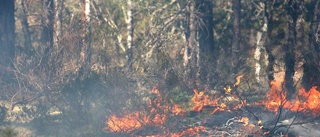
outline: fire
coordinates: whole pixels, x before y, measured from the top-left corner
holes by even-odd
[[[270,83],[272,86],[270,90],[267,94],[266,96],[267,98],[264,104],[265,104],[265,107],[274,112],[277,112],[279,107],[280,106],[286,104],[286,93],[283,89],[282,85],[282,81],[273,81]]]
[[[239,86],[239,85],[241,81],[241,78],[246,74],[243,74],[236,77],[236,84],[235,82],[234,87]]]
[[[196,133],[203,132],[207,129],[203,126],[197,126],[195,127],[189,128],[180,132],[176,133],[174,133],[170,134],[171,137],[175,137],[188,136],[194,136],[198,134]]]
[[[148,125],[153,125],[158,126],[162,125],[166,122],[167,118],[167,114],[169,111],[169,106],[167,103],[161,104],[163,102],[162,97],[159,91],[155,86],[151,91],[153,93],[157,94],[157,98],[153,100],[149,100],[148,109],[149,107],[149,112],[141,111],[137,111],[130,114],[128,114],[123,117],[117,117],[116,115],[112,115],[108,118],[106,123],[107,127],[106,129],[112,132],[122,132],[129,133],[142,127]]]
[[[141,128],[145,123],[148,123],[148,119],[146,116],[142,115],[138,112],[134,112],[134,113],[126,115],[127,116],[122,117],[118,117],[115,115],[111,115],[108,119],[106,123],[108,128],[106,129],[109,130],[112,132],[130,132],[137,129]]]
[[[316,86],[313,87],[308,91],[302,88],[296,94],[296,99],[294,100],[286,100],[286,90],[284,86],[283,85],[283,77],[281,77],[271,82],[271,88],[269,92],[267,94],[267,98],[264,102],[265,107],[274,112],[277,112],[280,107],[285,108],[290,110],[294,112],[311,112],[311,114],[315,115],[319,115],[320,109],[320,93],[317,89],[319,88]]]
[[[224,90],[226,94],[230,94],[232,89],[231,86],[228,86],[224,88]]]
[[[225,94],[216,93],[212,94],[205,91],[198,91],[197,89],[193,89],[193,95],[186,105],[174,104],[172,100],[164,98],[164,97],[156,86],[150,91],[157,96],[154,98],[150,98],[143,110],[136,111],[123,116],[112,115],[107,118],[106,125],[106,129],[112,132],[121,132],[131,134],[138,130],[148,126],[158,127],[164,132],[160,135],[150,135],[155,137],[162,136],[169,136],[173,137],[184,136],[199,136],[201,132],[206,132],[206,127],[202,126],[198,126],[185,128],[179,132],[171,132],[170,127],[175,127],[183,115],[192,112],[200,112],[204,109],[211,111],[211,115],[215,114],[219,111],[227,111],[236,110],[246,105],[246,100],[241,100],[237,94],[232,92],[239,86],[241,79],[244,75],[243,74],[236,77],[236,82],[232,85],[224,88]],[[283,87],[283,77],[277,77],[275,80],[270,82],[271,87],[266,96],[266,99],[255,104],[264,106],[271,111],[277,112],[280,107],[288,109],[294,112],[307,112],[314,115],[320,115],[320,93],[317,89],[319,87],[313,87],[308,91],[301,89],[296,94],[296,100],[286,100],[286,90],[284,85]],[[243,117],[237,121],[243,123],[242,128],[248,132],[257,134],[257,136],[261,135],[262,127],[260,119],[257,126],[251,123],[248,117]],[[177,121],[172,121],[173,118]]]
[[[219,101],[224,97],[222,96],[221,96],[217,98],[213,98],[208,95],[207,95],[202,91],[200,92],[196,89],[194,89],[194,95],[191,99],[190,103],[189,103],[192,108],[191,111],[199,112],[202,111],[205,106],[208,106],[215,107],[211,114],[213,114],[218,111],[224,111],[226,107],[225,103],[219,103]]]
[[[163,128],[162,125],[166,124],[169,116],[173,116],[182,115],[189,112],[185,109],[181,108],[181,106],[177,104],[170,105],[165,99],[163,99],[159,89],[155,87],[150,91],[158,96],[154,99],[150,99],[147,106],[147,110],[143,111],[137,111],[127,115],[120,117],[113,115],[109,116],[106,123],[107,128],[106,129],[112,132],[118,132],[131,133],[136,130],[138,130],[144,127],[149,125],[156,126]],[[191,111],[198,112],[202,111],[203,108],[207,106],[214,107],[213,111],[210,113],[213,114],[218,111],[223,111],[233,109],[228,107],[225,103],[221,102],[224,97],[225,96],[215,97],[207,95],[204,91],[200,91],[200,93],[197,89],[193,89],[194,94],[189,103],[190,108],[191,106]],[[180,132],[173,133],[167,132],[166,135],[173,136],[192,136],[196,135],[200,132],[205,131],[205,127],[201,126],[197,126],[195,127],[191,127]]]
[[[249,118],[247,117],[243,117],[239,120],[244,123],[245,126],[249,124]]]
[[[172,110],[171,110],[174,115],[177,115],[182,114],[182,115],[187,112],[186,110],[181,108],[178,104],[174,104]]]
[[[292,111],[297,112],[303,111],[305,112],[312,111],[310,112],[314,115],[319,115],[320,111],[320,92],[316,89],[319,87],[315,86],[308,91],[305,91],[305,89],[300,89],[296,98],[295,102],[290,102],[290,105],[288,106],[286,106],[292,110]]]

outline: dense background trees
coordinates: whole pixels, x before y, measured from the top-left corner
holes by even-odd
[[[103,125],[97,123],[104,120],[107,114],[142,103],[139,99],[147,97],[152,86],[158,85],[164,94],[171,94],[174,89],[182,92],[194,88],[223,91],[224,87],[234,83],[234,79],[237,75],[245,74],[246,84],[240,85],[242,92],[260,91],[269,87],[269,82],[278,77],[284,77],[288,94],[293,95],[297,87],[304,87],[308,89],[315,85],[319,85],[320,71],[319,25],[320,11],[320,3],[316,0],[251,0],[247,1],[233,0],[166,0],[162,1],[150,0],[83,0],[79,1],[63,0],[18,0],[3,2],[0,6],[0,50],[1,100],[5,101],[9,117],[15,117],[13,111],[15,107],[22,106],[27,114],[33,118],[21,120],[30,122],[42,134],[51,134],[48,130],[38,128],[43,124],[55,126],[54,120],[61,120],[65,126],[71,128],[73,124],[81,123],[84,127],[79,127],[76,132],[83,128],[102,129]],[[54,118],[46,114],[52,111],[62,113]],[[5,83],[9,80],[15,79],[13,83]],[[30,104],[35,107],[25,107]],[[93,125],[86,125],[89,121]],[[263,94],[262,91],[255,94]]]

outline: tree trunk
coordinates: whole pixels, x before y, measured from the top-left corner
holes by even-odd
[[[90,17],[91,15],[90,10],[91,0],[82,0],[82,6],[83,10],[82,14],[83,30],[83,39],[82,43],[81,52],[80,54],[82,67],[84,68],[84,71],[86,71],[90,69],[91,59],[92,50],[91,45],[91,34],[90,21]]]
[[[320,50],[319,48],[320,46],[317,41],[319,30],[318,25],[319,27],[320,11],[320,2],[317,0],[311,0],[310,5],[311,9],[307,12],[309,12],[311,17],[309,35],[308,33],[309,39],[308,37],[309,44],[307,48],[306,54],[304,54],[304,57],[305,63],[303,66],[303,71],[302,84],[304,88],[308,91],[310,90],[312,86],[320,86],[320,71],[319,67],[320,67],[319,61],[320,57]]]
[[[29,26],[26,13],[28,12],[26,11],[24,1],[26,0],[21,0],[21,7],[22,11],[21,20],[22,29],[24,37],[24,50],[25,52],[29,57],[33,55],[34,51],[34,48],[32,46],[31,37],[29,29]]]
[[[198,0],[196,5],[199,12],[200,16],[199,16],[202,23],[199,24],[198,34],[199,36],[199,49],[200,47],[199,56],[200,54],[199,59],[200,67],[199,65],[200,73],[200,80],[205,82],[208,86],[208,84],[212,84],[213,79],[214,65],[216,50],[214,47],[214,43],[213,24],[214,26],[213,19],[213,6],[212,1],[206,0]]]
[[[268,25],[267,34],[267,39],[265,44],[265,48],[268,55],[268,63],[266,71],[268,78],[269,81],[273,81],[275,79],[274,76],[274,70],[275,58],[272,52],[273,44],[273,42],[271,42],[272,38],[272,31],[274,27],[273,13],[272,8],[274,6],[270,4],[273,3],[268,0],[266,0],[264,3],[265,9],[264,7],[265,13],[265,15],[267,19],[267,27]]]
[[[233,18],[233,34],[232,49],[231,55],[232,53],[232,61],[231,63],[232,69],[234,68],[237,62],[236,60],[239,58],[238,55],[240,47],[240,39],[241,35],[240,30],[240,16],[241,12],[240,7],[241,3],[240,0],[232,0]],[[232,73],[234,73],[233,71]]]
[[[15,54],[14,56],[15,27],[15,21],[14,16],[15,8],[14,1],[12,0],[6,0],[1,2],[0,7],[0,77],[0,81],[10,81],[12,80],[8,72],[9,68],[13,66],[14,58]]]
[[[133,38],[133,25],[132,8],[132,2],[131,0],[127,0],[127,16],[126,20],[127,26],[127,49],[128,47],[127,54],[127,66],[129,71],[131,71],[131,69],[133,58],[132,60],[133,56],[132,50]]]
[[[42,4],[43,12],[41,19],[43,29],[42,31],[41,38],[43,46],[45,46],[45,49],[44,54],[46,57],[49,53],[49,52],[53,46],[53,40],[54,22],[54,1],[52,0],[42,0]],[[44,61],[48,61],[47,59]]]
[[[257,83],[260,83],[261,81],[261,66],[262,66],[261,62],[267,62],[266,65],[267,67],[268,63],[269,65],[268,60],[264,59],[266,60],[260,61],[262,60],[261,55],[262,57],[262,50],[265,50],[264,46],[266,41],[268,27],[267,20],[266,16],[264,15],[263,19],[259,20],[261,27],[257,32],[256,39],[256,48],[254,53],[254,57],[256,61],[255,66],[255,75]],[[265,13],[265,8],[266,8],[264,4],[266,4],[261,2],[259,5],[263,5],[262,9],[264,10],[260,11]],[[258,14],[260,14],[259,12]],[[266,54],[265,52],[264,54]]]
[[[59,41],[62,39],[63,35],[63,14],[64,4],[64,0],[55,0],[55,17],[56,21],[54,25],[55,27],[54,26],[55,31],[53,32],[55,32],[54,41],[54,45],[59,45]]]
[[[199,48],[197,43],[196,34],[197,29],[196,28],[196,14],[195,16],[196,10],[196,4],[194,1],[190,1],[189,4],[188,27],[187,25],[188,30],[186,34],[187,40],[187,45],[185,48],[184,58],[185,72],[185,78],[188,80],[192,80],[190,87],[191,86],[196,87],[198,84],[199,71],[198,66],[198,58]]]
[[[288,23],[288,38],[286,43],[284,46],[284,51],[286,51],[285,56],[285,84],[284,82],[287,91],[288,91],[287,97],[288,99],[291,98],[292,94],[295,93],[295,89],[294,85],[293,78],[295,71],[294,69],[296,60],[295,59],[295,54],[296,38],[296,34],[297,34],[296,30],[296,26],[298,15],[299,6],[297,2],[294,0],[289,0],[288,3],[287,7]]]

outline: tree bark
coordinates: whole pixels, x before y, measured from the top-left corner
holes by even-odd
[[[8,72],[9,68],[13,66],[14,58],[15,54],[14,56],[15,32],[15,18],[14,20],[15,5],[13,0],[6,0],[1,2],[0,7],[0,77],[1,75],[0,81],[11,81],[12,79],[9,74]]]
[[[190,86],[196,87],[198,84],[199,77],[198,58],[199,47],[197,43],[196,32],[197,32],[196,19],[196,14],[195,16],[196,10],[196,4],[194,1],[190,1],[189,4],[189,10],[187,31],[186,35],[187,39],[187,45],[185,48],[184,58],[185,72],[185,78],[188,80],[192,80],[193,82],[189,83],[192,85]]]
[[[126,20],[127,26],[127,49],[128,47],[127,52],[127,66],[129,71],[131,71],[132,64],[133,58],[132,48],[133,40],[133,24],[132,7],[132,2],[131,0],[127,0],[127,16]]]
[[[232,68],[235,67],[235,66],[237,62],[236,60],[237,60],[240,47],[240,40],[241,36],[240,27],[240,20],[241,8],[241,4],[240,0],[232,0],[233,18],[233,34],[232,49],[232,60],[231,64]]]
[[[44,53],[46,57],[49,53],[49,52],[53,46],[53,40],[54,22],[54,0],[42,0],[42,4],[43,12],[41,20],[43,26],[42,35],[41,33],[41,38],[43,46],[45,46],[45,50]]]
[[[213,19],[213,6],[212,1],[206,0],[198,0],[196,5],[198,10],[200,19],[199,20],[203,23],[199,23],[198,35],[199,39],[199,60],[200,66],[199,64],[200,74],[200,80],[205,82],[208,86],[209,83],[210,85],[213,80],[214,64],[216,52],[216,50],[214,47],[214,43],[213,24],[214,26]]]
[[[55,18],[56,20],[54,26],[55,26],[54,28],[55,32],[54,41],[54,45],[59,45],[59,41],[62,39],[63,35],[63,18],[64,2],[66,0],[55,0]]]
[[[294,69],[296,60],[295,61],[295,57],[296,37],[297,33],[296,30],[296,26],[297,20],[299,13],[298,14],[299,7],[298,2],[294,0],[289,0],[288,3],[287,7],[288,23],[288,38],[286,43],[284,46],[284,51],[286,51],[285,56],[285,84],[284,82],[287,92],[288,90],[287,98],[290,99],[293,93],[294,94],[295,93],[295,89],[294,85],[293,78],[295,71]]]
[[[273,44],[271,41],[272,39],[272,31],[274,27],[273,12],[272,6],[273,6],[269,0],[266,0],[264,3],[265,9],[264,7],[265,13],[265,15],[267,19],[267,27],[268,25],[267,34],[267,39],[265,44],[265,48],[268,55],[268,65],[266,71],[268,78],[269,81],[273,81],[275,79],[274,76],[274,70],[275,58],[272,52]]]
[[[304,58],[305,62],[303,66],[303,71],[302,84],[304,88],[308,91],[313,87],[311,86],[320,86],[320,71],[319,67],[320,67],[319,61],[320,57],[320,48],[319,50],[320,45],[317,41],[319,29],[318,26],[319,26],[320,12],[320,2],[317,0],[312,0],[310,3],[310,10],[308,11],[310,14],[310,28],[308,36],[308,40],[309,44],[307,48],[307,51],[305,51]]]
[[[265,50],[264,46],[266,41],[268,27],[267,20],[266,16],[264,15],[262,19],[259,20],[261,27],[257,32],[256,39],[256,48],[254,53],[254,57],[256,61],[255,66],[255,75],[257,83],[260,83],[261,81],[261,73],[262,63],[260,62],[266,62],[266,67],[269,64],[266,58],[264,59],[266,60],[261,61],[262,59],[261,57],[263,53],[262,54],[262,50]],[[263,12],[265,15],[265,10],[266,6],[263,4],[266,4],[262,2],[258,5],[263,5],[262,8],[263,8],[261,12]],[[265,54],[264,52],[265,56],[267,56],[266,53]],[[260,14],[259,12],[258,14]]]
[[[26,13],[27,13],[24,2],[26,0],[21,0],[21,6],[22,12],[21,21],[22,29],[24,37],[24,50],[29,57],[33,55],[34,51],[34,48],[32,46],[31,37],[29,29],[29,26]]]
[[[82,42],[81,53],[80,54],[82,67],[84,68],[84,71],[88,71],[90,69],[91,59],[92,50],[91,43],[91,32],[90,21],[91,11],[90,13],[91,7],[91,0],[82,0],[82,8],[83,12],[82,13],[83,31],[83,38]]]

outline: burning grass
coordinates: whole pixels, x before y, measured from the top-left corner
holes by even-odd
[[[240,84],[240,79],[245,75],[241,75],[236,78],[237,82],[233,86],[224,88],[224,94],[219,93],[211,94],[204,91],[193,90],[194,95],[192,96],[187,104],[189,106],[174,103],[171,99],[163,98],[158,88],[156,86],[150,91],[157,96],[150,100],[144,110],[140,110],[120,116],[118,115],[112,115],[107,118],[105,129],[111,132],[116,132],[125,133],[134,136],[139,136],[139,134],[147,128],[153,128],[153,130],[148,130],[149,133],[143,136],[189,136],[212,135],[216,135],[220,136],[227,135],[245,136],[250,135],[261,136],[264,134],[268,134],[269,131],[262,131],[261,121],[256,117],[256,122],[251,122],[249,118],[240,114],[233,115],[230,119],[225,121],[225,124],[219,127],[217,125],[209,126],[204,125],[209,122],[207,120],[219,113],[223,118],[225,114],[235,112],[240,109],[245,110],[246,106],[262,106],[276,115],[279,108],[289,109],[293,112],[303,112],[310,113],[314,115],[319,115],[320,109],[320,93],[315,86],[308,91],[302,89],[298,92],[295,100],[286,100],[286,93],[283,87],[283,81],[271,81],[272,86],[270,90],[266,95],[267,99],[250,104],[246,104],[246,100],[241,99],[239,94],[234,93],[234,89]],[[230,126],[233,129],[237,129],[237,131],[230,131]],[[197,119],[196,117],[202,115],[202,117]]]
[[[308,91],[302,88],[296,94],[296,98],[292,100],[287,100],[286,97],[286,90],[284,87],[283,81],[282,79],[278,79],[278,80],[273,81],[269,84],[271,84],[271,88],[267,94],[266,96],[266,100],[262,101],[256,104],[261,104],[270,110],[277,113],[279,108],[283,108],[288,109],[294,112],[302,112],[306,114],[310,114],[314,115],[319,116],[320,112],[320,93],[317,89],[319,88],[316,86],[313,87]]]

